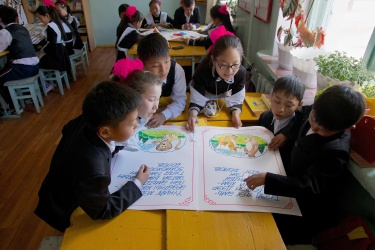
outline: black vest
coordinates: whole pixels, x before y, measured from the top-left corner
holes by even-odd
[[[171,59],[171,64],[169,72],[167,76],[166,83],[167,84],[163,84],[161,97],[167,97],[171,95],[173,88],[173,87],[175,83],[175,72],[176,62],[172,60]]]
[[[12,41],[7,50],[9,50],[9,58],[14,60],[19,59],[25,58],[34,57],[36,56],[34,48],[28,30],[22,26],[17,24],[13,24],[11,25],[6,27],[5,29],[9,31],[12,37]]]

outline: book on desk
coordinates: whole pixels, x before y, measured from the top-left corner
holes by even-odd
[[[255,116],[259,117],[262,113],[269,110],[269,109],[265,103],[262,99],[262,97],[254,97],[246,96],[245,99],[246,102]]]

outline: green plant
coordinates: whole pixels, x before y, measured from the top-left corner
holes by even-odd
[[[317,30],[309,30],[307,27],[307,23],[308,17],[312,8],[314,4],[315,0],[313,0],[309,8],[307,16],[302,8],[301,3],[304,0],[280,0],[280,7],[282,11],[283,17],[290,21],[290,27],[285,29],[281,25],[278,29],[277,34],[277,39],[281,44],[281,36],[284,31],[285,35],[282,42],[284,46],[305,47],[314,47],[320,48],[324,43],[325,32],[323,31],[322,27],[317,28]],[[293,23],[294,24],[296,31],[294,31]],[[293,39],[296,37],[298,39]]]
[[[373,80],[375,80],[374,74],[368,71],[362,59],[357,59],[353,57],[348,56],[345,52],[336,51],[328,55],[321,55],[315,58],[317,66],[317,71],[323,75],[329,77],[333,79],[337,79],[341,81],[349,81],[354,84],[358,84],[361,86],[366,82]]]
[[[369,98],[375,98],[375,82],[373,81],[369,82],[371,83],[367,83],[363,85],[361,90],[363,94],[364,94]]]
[[[230,13],[232,17],[233,16],[235,17],[237,13],[237,0],[230,0],[228,3],[230,9]]]

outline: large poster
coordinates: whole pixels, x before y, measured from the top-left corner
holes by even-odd
[[[146,164],[151,170],[150,178],[142,187],[143,196],[129,208],[132,209],[170,209],[203,210],[249,211],[270,212],[298,215],[302,215],[294,198],[263,194],[263,185],[251,191],[242,180],[255,173],[268,172],[285,175],[284,168],[278,151],[268,150],[268,145],[273,137],[272,133],[263,127],[226,128],[218,127],[197,127],[194,134],[188,132],[182,127],[169,126],[156,129],[142,130],[134,135],[137,142],[138,150],[132,152],[123,150],[113,158],[111,169],[112,181],[109,188],[111,193],[119,189],[128,181],[133,179],[142,164]]]

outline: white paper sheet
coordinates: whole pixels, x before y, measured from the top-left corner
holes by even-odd
[[[111,167],[112,179],[109,189],[111,193],[119,189],[128,181],[133,179],[142,164],[146,164],[151,170],[150,178],[142,187],[143,196],[129,208],[142,210],[161,209],[212,210],[272,212],[286,214],[301,215],[296,200],[292,198],[269,195],[264,195],[263,186],[258,187],[253,191],[248,189],[243,179],[255,173],[268,172],[285,175],[284,169],[279,152],[268,150],[268,145],[273,137],[273,133],[262,127],[245,127],[241,129],[217,127],[196,127],[195,142],[190,140],[191,136],[183,127],[170,126],[142,131],[134,135],[138,142],[138,152],[121,151],[113,158]]]

